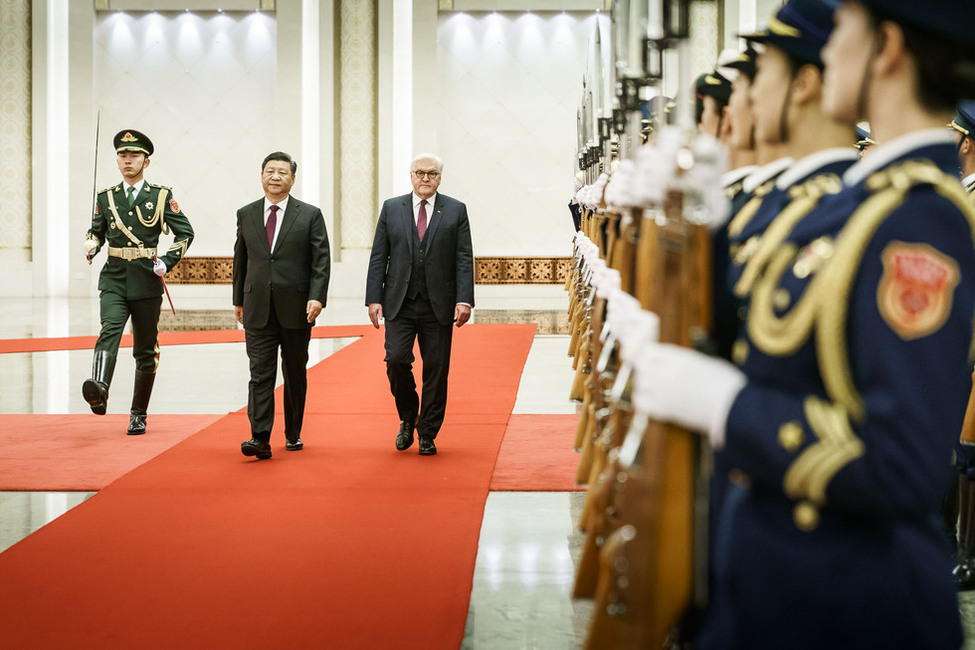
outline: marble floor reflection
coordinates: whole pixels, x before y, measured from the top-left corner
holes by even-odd
[[[491,492],[485,506],[464,640],[462,650],[530,649],[574,650],[583,646],[592,603],[569,598],[583,538],[576,528],[584,497],[582,492]],[[532,288],[509,296],[496,291],[483,299],[479,294],[473,322],[532,322],[531,314],[537,311],[540,327],[527,360],[514,411],[520,414],[560,414],[576,412],[567,398],[572,376],[567,355],[568,339],[558,312],[567,306],[562,289]],[[247,364],[242,343],[166,347],[163,353],[151,410],[156,413],[227,413],[246,404]],[[78,387],[90,369],[90,350],[32,354],[0,354],[0,374],[4,384],[0,396],[0,413],[88,413]],[[97,335],[97,299],[48,300],[0,299],[0,338]],[[0,552],[91,496],[92,492],[0,492]],[[163,323],[172,329],[234,327],[231,310],[210,300],[179,298],[187,313]],[[320,325],[363,324],[368,320],[360,300],[331,299]],[[975,591],[959,597],[970,650],[975,650]],[[353,339],[313,341],[310,364],[318,362]],[[118,377],[132,377],[131,356],[119,355]],[[127,397],[110,402],[110,412],[124,413]],[[186,402],[188,382],[195,399]]]

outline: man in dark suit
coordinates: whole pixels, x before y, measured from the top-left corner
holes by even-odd
[[[250,369],[248,409],[252,438],[241,445],[242,454],[262,459],[271,458],[270,437],[274,414],[274,389],[277,367],[277,353],[280,346],[284,381],[284,418],[287,450],[302,450],[303,443],[300,437],[307,385],[306,368],[311,328],[325,304],[330,272],[329,244],[323,216],[319,208],[288,195],[294,184],[297,165],[286,152],[274,152],[264,159],[261,179],[265,196],[237,211],[237,238],[234,251],[233,296],[235,316],[244,326]]]
[[[379,215],[367,276],[366,298],[370,319],[377,330],[381,319],[385,319],[385,342],[387,373],[401,423],[395,442],[397,449],[403,451],[413,444],[415,430],[419,436],[419,455],[433,455],[437,453],[434,441],[444,421],[453,321],[459,328],[469,320],[474,303],[473,258],[470,229],[466,206],[457,200],[438,193],[443,167],[442,159],[430,154],[422,154],[414,158],[411,167],[412,193],[386,200]],[[412,371],[414,343],[418,339],[423,368],[422,411]]]

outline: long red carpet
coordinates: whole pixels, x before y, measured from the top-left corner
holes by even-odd
[[[0,637],[3,645],[16,648],[457,648],[463,636],[480,524],[491,475],[535,326],[473,325],[455,331],[448,415],[433,458],[393,449],[397,423],[382,364],[382,337],[371,333],[327,358],[310,371],[303,452],[284,452],[280,426],[272,437],[274,459],[256,462],[240,455],[239,444],[248,430],[244,412],[230,414],[129,473],[50,524],[0,554]]]
[[[510,416],[490,486],[491,491],[569,491],[586,489],[575,484],[575,475],[580,455],[571,448],[579,416],[570,414],[546,415],[519,414]]]

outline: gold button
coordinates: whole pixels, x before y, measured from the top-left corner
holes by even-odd
[[[786,450],[792,452],[799,448],[803,442],[804,436],[801,425],[795,421],[791,421],[784,424],[779,428],[778,435],[778,443]]]
[[[744,364],[747,359],[749,351],[749,346],[746,340],[742,339],[737,339],[734,343],[732,349],[732,361],[739,366]]]
[[[797,527],[801,530],[807,532],[811,531],[817,527],[819,520],[819,513],[817,507],[813,504],[807,501],[803,501],[796,505],[794,509],[794,521]]]
[[[780,288],[773,293],[773,304],[775,308],[781,311],[787,309],[791,303],[791,296],[787,290]]]

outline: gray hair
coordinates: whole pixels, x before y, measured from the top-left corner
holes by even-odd
[[[443,160],[437,155],[429,153],[422,153],[415,156],[412,161],[410,171],[415,171],[417,162],[423,160],[434,160],[437,166],[437,171],[442,173],[444,165]]]

